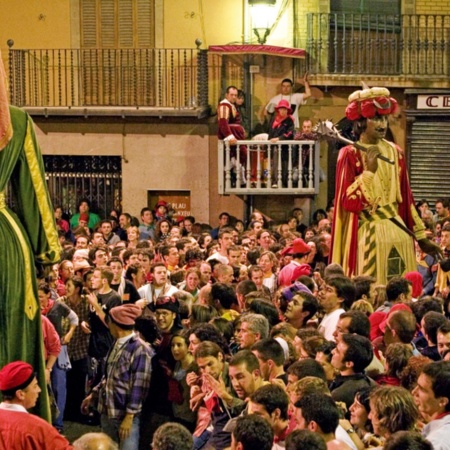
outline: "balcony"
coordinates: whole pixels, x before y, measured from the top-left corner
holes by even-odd
[[[435,80],[447,81],[450,71],[449,39],[450,35],[450,15],[404,15],[394,16],[345,13],[337,14],[313,14],[307,15],[308,38],[307,45],[307,66],[311,74],[333,77],[348,75],[377,75],[381,77],[389,76],[391,81],[404,79],[418,83],[426,77],[428,82]]]
[[[236,148],[230,147],[227,141],[219,141],[218,145],[219,185],[219,193],[225,195],[233,194],[238,195],[284,195],[311,196],[317,195],[319,191],[320,173],[319,159],[320,155],[320,144],[316,141],[280,141],[275,144],[268,141],[245,140],[237,142]]]
[[[10,103],[28,110],[31,114],[83,116],[94,115],[105,116],[109,115],[128,116],[150,115],[157,116],[185,116],[204,117],[209,115],[208,98],[208,56],[206,50],[184,49],[44,49],[30,50],[9,48],[9,75]]]

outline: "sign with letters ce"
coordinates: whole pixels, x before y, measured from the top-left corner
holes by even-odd
[[[442,94],[439,95],[435,94],[428,95],[418,95],[417,100],[417,109],[450,109],[450,94],[446,95]]]

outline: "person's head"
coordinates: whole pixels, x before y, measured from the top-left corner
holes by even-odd
[[[242,317],[241,327],[239,333],[240,349],[249,349],[259,340],[267,338],[269,333],[269,324],[267,318],[260,314],[256,314],[250,313]]]
[[[374,297],[375,291],[376,280],[373,276],[362,275],[352,278],[355,286],[355,298],[359,300],[360,299],[365,299],[369,301],[373,304]]]
[[[220,310],[224,309],[226,310],[230,309],[233,305],[237,305],[237,300],[236,295],[233,289],[230,285],[222,283],[214,283],[211,288],[211,295],[215,304],[216,309]],[[229,267],[228,265],[224,267]]]
[[[421,415],[427,420],[433,420],[441,414],[450,412],[450,361],[439,361],[428,364],[424,367],[417,381],[417,385],[413,391],[413,394]]]
[[[355,334],[343,334],[332,353],[333,354],[331,362],[334,367],[341,372],[348,372],[359,373],[363,372],[373,359],[373,350],[372,345],[369,339]]]
[[[324,370],[327,381],[331,381],[334,380],[337,371],[331,363],[332,356],[332,352],[335,348],[336,344],[330,341],[323,344],[317,350],[315,360],[320,363]]]
[[[74,275],[74,267],[72,261],[68,260],[64,260],[60,263],[59,268],[59,274],[60,278],[64,283],[68,278],[72,278]]]
[[[234,390],[240,399],[246,399],[261,385],[262,380],[259,363],[257,358],[251,350],[241,350],[233,356],[229,363],[229,375]]]
[[[438,351],[441,356],[442,357],[445,351],[446,351],[450,350],[450,321],[446,321],[443,325],[440,326],[437,332],[437,343]]]
[[[181,361],[186,358],[189,353],[189,333],[185,330],[181,332],[176,332],[171,338],[171,351],[173,358],[177,361]]]
[[[238,94],[238,90],[236,86],[231,85],[226,88],[225,99],[229,101],[231,104],[235,104],[237,99]]]
[[[231,450],[271,450],[273,445],[274,433],[269,423],[263,418],[254,414],[243,416],[239,416],[236,421],[236,425],[232,433]]]
[[[437,345],[437,332],[440,327],[447,323],[446,317],[441,313],[433,311],[428,311],[423,317],[421,321],[421,329],[424,336],[428,341],[432,345]]]
[[[307,292],[303,291],[298,291],[292,298],[292,300],[288,303],[286,311],[284,315],[287,322],[294,324],[299,328],[307,324],[310,319],[315,315],[318,309],[319,305],[317,299],[311,294]]]
[[[74,450],[118,450],[119,446],[106,434],[102,432],[93,432],[91,433],[87,433],[83,435],[75,441],[73,442],[73,446]]]
[[[372,432],[372,425],[369,419],[370,409],[370,394],[374,388],[370,386],[369,387],[365,387],[359,390],[355,393],[354,400],[352,404],[349,409],[350,415],[350,423],[355,427],[361,430]]]
[[[278,369],[282,368],[285,361],[285,354],[283,349],[279,342],[272,338],[269,338],[260,340],[254,344],[251,348],[252,351],[258,359],[261,375],[265,381],[269,381],[272,373]]]
[[[302,133],[307,134],[312,133],[312,121],[309,119],[305,120],[304,120],[302,124]]]
[[[386,320],[383,340],[386,345],[396,342],[410,344],[414,337],[417,330],[415,317],[413,313],[407,310],[397,310],[389,314]]]
[[[93,275],[91,279],[91,285],[94,290],[105,290],[109,289],[110,285],[113,281],[114,275],[110,267],[105,266],[101,266],[94,269]]]
[[[135,242],[139,240],[140,232],[138,227],[136,226],[131,226],[127,228],[127,238],[129,242]]]
[[[435,207],[436,213],[440,219],[447,217],[449,214],[449,203],[448,199],[440,198],[438,198],[435,203]]]
[[[224,364],[224,355],[222,350],[216,343],[209,341],[204,341],[199,344],[195,350],[194,356],[197,364],[199,368],[200,374],[207,374],[211,375],[214,379],[218,380],[223,370]]]
[[[343,334],[356,334],[364,337],[369,338],[370,334],[370,322],[366,314],[355,310],[351,310],[341,314],[337,323],[335,333],[334,331],[333,335],[337,343],[342,335]]]
[[[321,364],[315,360],[307,358],[295,362],[289,366],[287,370],[288,382],[288,386],[292,385],[298,381],[306,377],[315,377],[326,381],[326,376],[325,371]]]
[[[176,322],[179,311],[179,302],[175,297],[171,296],[159,296],[155,302],[155,315],[158,326],[162,333],[169,333],[172,329]]]
[[[221,228],[219,231],[218,237],[218,241],[221,251],[227,252],[228,248],[234,244],[232,230],[232,228],[226,227],[225,228]]]
[[[122,229],[125,230],[131,225],[131,215],[128,213],[121,213],[119,217],[119,224]]]
[[[411,393],[402,387],[394,386],[380,386],[373,391],[370,395],[370,411],[369,418],[373,424],[374,433],[381,437],[387,437],[400,430],[413,431],[419,416],[418,410]]]
[[[234,274],[233,267],[230,266],[230,265],[218,263],[214,268],[214,272],[216,279],[219,283],[221,283],[229,285],[233,282]]]
[[[154,450],[193,450],[193,439],[192,435],[186,427],[178,423],[169,422],[160,426],[155,432],[153,436],[151,447]]]
[[[159,262],[161,263],[156,263],[151,266],[150,273],[152,274],[153,278],[153,283],[156,287],[160,287],[166,284],[167,282],[167,269],[165,265],[166,264]]]
[[[3,401],[20,405],[27,409],[33,408],[36,404],[39,394],[41,391],[33,367],[28,363],[21,361],[17,361],[6,364],[0,371],[0,392],[2,393]]]
[[[383,450],[433,450],[434,448],[430,441],[426,439],[418,432],[402,431],[398,431],[390,436],[386,441],[384,445]]]
[[[86,198],[81,198],[78,204],[78,210],[80,214],[85,214],[89,213],[90,205],[90,203],[88,199]]]
[[[278,265],[278,261],[275,254],[273,252],[269,251],[265,251],[260,254],[260,257],[258,263],[259,267],[261,267],[264,273],[271,273],[275,271],[277,269]]]
[[[325,278],[325,283],[318,296],[319,303],[322,308],[327,314],[339,308],[350,308],[355,299],[355,287],[351,280],[347,277],[339,276]]]
[[[293,405],[302,398],[307,395],[312,394],[320,393],[321,394],[331,395],[327,382],[321,378],[313,376],[306,376],[291,384],[287,388],[292,406]]]
[[[288,420],[288,415],[289,399],[287,394],[283,388],[275,384],[266,384],[254,392],[250,397],[248,405],[248,410],[249,414],[256,414],[268,421],[274,431],[280,428],[280,424]]]
[[[286,78],[282,80],[281,85],[281,94],[283,95],[287,95],[291,94],[293,85],[293,81],[291,79],[287,78]]]
[[[306,394],[298,401],[295,404],[295,418],[297,425],[297,429],[306,429],[319,434],[326,435],[334,434],[339,422],[339,410],[331,396],[321,393]]]
[[[76,236],[75,241],[75,248],[78,249],[87,249],[89,240],[87,236],[82,234],[80,234]]]
[[[111,335],[116,339],[124,336],[122,334],[128,334],[134,329],[136,321],[142,314],[142,309],[138,305],[132,304],[122,304],[124,305],[117,306],[111,309],[107,317],[107,321]]]
[[[93,263],[95,267],[98,267],[106,265],[109,257],[108,249],[109,248],[104,245],[99,245],[101,246],[93,246],[89,252],[89,258]]]
[[[263,269],[258,265],[252,265],[248,271],[248,273],[250,280],[254,282],[257,287],[257,289],[261,289],[262,285],[263,285],[264,277]]]
[[[208,341],[216,343],[222,350],[224,354],[228,352],[228,346],[221,332],[213,325],[209,323],[200,323],[193,326],[189,331],[189,351],[194,355],[196,349],[201,342]]]
[[[400,378],[402,372],[406,366],[409,360],[413,355],[413,353],[410,345],[406,344],[398,343],[391,343],[387,348],[385,352],[385,375],[393,377]]]
[[[286,439],[285,444],[285,450],[300,450],[304,449],[311,450],[327,450],[327,444],[322,436],[309,430],[300,430],[296,429],[289,434]]]
[[[144,208],[142,208],[140,214],[142,223],[147,226],[151,225],[154,221],[154,217],[153,212],[150,208],[146,207]]]
[[[399,302],[406,303],[411,301],[412,297],[412,286],[410,281],[402,277],[392,277],[388,282],[386,286],[386,293],[388,301],[393,302]]]
[[[92,233],[90,241],[92,246],[97,246],[104,245],[105,243],[104,236],[101,230],[100,229],[97,231],[95,231]]]

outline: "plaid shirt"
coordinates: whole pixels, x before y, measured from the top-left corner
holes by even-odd
[[[99,397],[98,412],[106,414],[111,419],[117,419],[122,420],[126,413],[136,414],[141,413],[142,405],[147,396],[149,389],[151,374],[151,360],[154,355],[154,351],[149,345],[133,334],[131,338],[125,343],[114,358],[110,361],[110,356],[114,351],[114,345],[110,351],[107,358],[106,374],[103,378],[101,383],[94,389],[94,396],[97,392]]]
[[[84,320],[89,324],[89,304],[86,297],[83,295],[80,303],[75,306],[70,303],[69,299],[65,296],[59,299],[72,309],[77,315],[79,319],[79,324],[75,330],[72,338],[68,345],[69,356],[71,361],[76,361],[88,357],[89,334],[84,333],[81,328],[81,324]],[[65,328],[64,333],[65,335],[69,328],[68,323],[64,323]]]

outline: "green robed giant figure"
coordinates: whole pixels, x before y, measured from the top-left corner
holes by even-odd
[[[24,111],[14,107],[9,107],[6,92],[6,77],[0,53],[0,368],[12,361],[21,360],[30,363],[36,372],[43,394],[47,392],[45,385],[45,371],[40,310],[36,281],[35,262],[50,264],[59,260],[60,247],[55,226],[52,206],[46,185],[43,162],[36,140],[31,119]],[[47,395],[41,395],[35,413],[48,420],[50,412]],[[5,198],[8,185],[15,200],[16,207],[14,212],[7,207]]]

